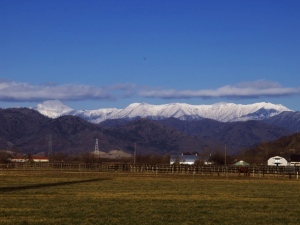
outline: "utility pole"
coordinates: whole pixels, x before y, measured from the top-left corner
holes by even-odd
[[[224,163],[225,161],[225,167],[227,165],[226,158],[226,154],[227,156],[226,151],[226,143],[225,146],[225,158]]]
[[[49,162],[52,162],[53,158],[52,160],[53,157],[52,146],[52,135],[49,135],[48,138],[48,156]]]
[[[134,143],[134,167],[136,163],[136,143]]]
[[[94,152],[97,156],[98,161],[100,157],[100,155],[98,143],[98,138],[96,138],[95,148]]]

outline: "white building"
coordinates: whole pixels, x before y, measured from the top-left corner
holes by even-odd
[[[287,166],[288,164],[287,160],[285,158],[278,156],[273,156],[275,157],[271,157],[268,161],[268,166]]]
[[[25,155],[21,155],[11,158],[9,158],[9,161],[12,162],[18,162],[23,163],[31,161],[36,162],[44,162],[48,163],[49,161],[49,159],[48,158],[43,156],[39,156],[37,155],[28,157]]]
[[[49,161],[50,160],[46,157],[42,156],[32,156],[32,160],[35,162],[44,162],[48,163]]]
[[[199,158],[197,155],[185,155],[181,154],[183,155],[171,155],[170,160],[170,165],[173,165],[174,163],[178,163],[182,165],[191,165],[195,164],[196,161],[200,159]]]

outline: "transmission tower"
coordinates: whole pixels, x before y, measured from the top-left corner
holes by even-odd
[[[49,135],[48,138],[48,154],[49,162],[52,162],[52,154],[53,156],[52,147],[52,135]]]
[[[99,160],[100,156],[100,155],[98,143],[98,139],[96,139],[95,148],[94,152]]]

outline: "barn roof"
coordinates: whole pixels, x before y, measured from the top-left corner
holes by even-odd
[[[239,161],[233,164],[235,166],[249,166],[250,164],[242,160]]]
[[[48,160],[48,157],[36,155],[35,155],[30,158],[32,159],[43,159]]]

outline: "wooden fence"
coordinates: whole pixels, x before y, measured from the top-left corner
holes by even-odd
[[[130,164],[93,164],[71,163],[42,163],[36,162],[34,163],[10,163],[1,165],[1,173],[7,170],[11,171],[26,170],[56,170],[78,172],[116,172],[139,173],[171,174],[184,174],[199,175],[222,176],[238,176],[263,177],[287,177],[291,179],[299,179],[300,166],[254,166],[247,167],[247,171],[240,170],[241,167],[231,166],[217,166],[179,165],[159,165],[137,164],[136,165]]]

